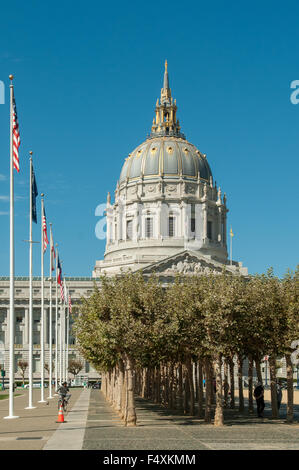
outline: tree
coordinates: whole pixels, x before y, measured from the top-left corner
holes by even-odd
[[[25,374],[29,364],[28,363],[28,362],[23,360],[19,360],[18,363],[18,367],[20,368],[23,382],[23,387],[25,383]]]
[[[68,366],[68,370],[72,375],[73,373],[74,378],[76,377],[83,368],[83,363],[79,360],[77,360],[73,359],[75,360],[70,360]]]

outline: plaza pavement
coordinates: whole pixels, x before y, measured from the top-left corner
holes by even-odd
[[[17,419],[2,419],[8,415],[9,403],[8,399],[0,400],[0,450],[39,450],[43,448],[48,440],[60,425],[56,422],[58,415],[58,397],[56,396],[49,400],[47,399],[49,392],[46,388],[44,396],[49,404],[43,403],[37,403],[40,399],[41,393],[40,389],[33,389],[33,405],[37,408],[29,410],[24,409],[28,406],[28,390],[22,389],[17,389],[15,393],[21,395],[14,398],[14,415],[19,416]],[[69,408],[72,408],[83,390],[74,388],[70,391],[72,395]],[[8,393],[7,389],[5,392],[0,392],[1,395]]]
[[[169,412],[163,408],[148,402],[140,398],[136,399],[138,420],[137,427],[125,428],[119,417],[105,400],[101,391],[95,390],[71,389],[72,396],[69,409],[65,417],[65,423],[57,424],[57,397],[49,401],[49,405],[36,403],[40,398],[40,390],[34,390],[34,403],[38,407],[33,410],[24,410],[28,403],[28,391],[17,390],[23,395],[15,398],[15,414],[21,418],[9,420],[2,419],[8,414],[8,400],[0,400],[0,450],[42,450],[199,450],[299,450],[299,406],[295,406],[295,423],[291,425],[285,423],[286,406],[282,403],[280,420],[271,420],[270,403],[266,403],[265,419],[258,419],[255,415],[249,416],[246,411],[240,415],[237,410],[225,410],[225,427],[216,429],[212,424],[205,424],[203,420]]]

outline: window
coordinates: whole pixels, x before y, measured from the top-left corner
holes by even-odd
[[[173,216],[171,216],[173,215],[169,216],[168,221],[169,237],[174,237],[175,233],[175,228],[174,223],[175,225],[175,220]]]
[[[16,331],[15,334],[15,344],[20,345],[24,344],[23,343],[23,332],[21,331]]]
[[[33,371],[34,373],[39,372],[40,372],[40,357],[38,356],[34,356],[33,359]]]
[[[40,333],[38,332],[33,332],[33,344],[36,345],[40,344]]]
[[[191,218],[191,232],[194,233],[195,231],[195,218]]]
[[[127,239],[132,240],[133,234],[133,220],[131,219],[132,220],[127,220],[127,224],[126,237]]]
[[[212,240],[212,223],[213,222],[209,221],[207,223],[207,238],[211,240]]]
[[[152,217],[146,217],[145,222],[145,237],[148,238],[152,238],[153,236],[153,221]]]
[[[192,233],[196,232],[195,231],[195,204],[191,204],[191,215],[190,228]]]

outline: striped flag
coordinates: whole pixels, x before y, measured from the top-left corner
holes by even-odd
[[[61,266],[60,261],[58,256],[57,271],[57,283],[59,284],[60,288],[60,293],[61,301],[64,302],[64,290],[63,279]]]
[[[60,287],[60,291],[61,301],[64,302],[65,300],[64,295],[64,291],[63,284],[61,284]]]
[[[13,149],[12,147],[13,155],[13,164],[15,169],[19,172],[19,153],[20,139],[19,126],[18,122],[16,104],[15,99],[13,93],[12,100],[12,125]]]
[[[69,313],[72,313],[72,305],[71,300],[71,296],[69,293]]]
[[[63,282],[64,284],[64,297],[66,304],[68,301],[68,293],[65,278]]]
[[[49,243],[49,241],[47,235],[47,225],[46,220],[45,209],[43,209],[43,216],[42,220],[43,228],[43,252],[45,252],[47,247]]]

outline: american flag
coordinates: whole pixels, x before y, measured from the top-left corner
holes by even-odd
[[[60,285],[60,292],[61,300],[63,303],[65,299],[64,296],[64,288],[62,282]]]
[[[45,252],[47,247],[49,243],[49,241],[47,235],[47,228],[46,217],[44,207],[43,210],[43,215],[42,219],[43,231],[43,252]]]
[[[14,96],[13,94],[12,101],[12,108],[13,106],[12,115],[12,134],[13,146],[12,150],[13,154],[13,164],[15,169],[19,172],[19,155],[20,137],[18,120],[17,115],[16,105]]]
[[[64,302],[64,287],[63,282],[62,271],[60,261],[58,256],[57,271],[57,282],[60,286],[60,291],[61,301]]]

